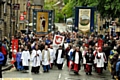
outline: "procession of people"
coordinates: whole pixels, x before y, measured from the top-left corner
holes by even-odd
[[[32,31],[31,34],[24,34],[20,32],[14,36],[13,35],[12,40],[18,40],[18,48],[13,48],[18,50],[12,50],[12,46],[9,53],[9,57],[11,60],[11,61],[15,66],[16,70],[26,72],[28,72],[29,66],[33,67],[31,69],[31,73],[37,74],[40,73],[40,68],[43,68],[43,71],[44,73],[49,72],[56,67],[58,70],[62,70],[64,62],[66,61],[67,62],[67,66],[70,72],[71,70],[75,75],[79,75],[79,71],[83,69],[84,70],[86,75],[92,75],[93,70],[97,73],[95,74],[101,75],[103,72],[103,70],[106,70],[109,66],[111,63],[111,72],[112,78],[116,78],[113,76],[117,76],[119,79],[120,77],[119,69],[120,65],[120,59],[119,55],[120,51],[120,38],[118,35],[114,36],[108,34],[104,35],[97,35],[93,33],[89,35],[75,32],[62,32],[62,33],[58,31],[59,32],[51,33],[50,33],[44,36],[39,37],[35,34]],[[1,50],[1,51],[5,57],[5,54],[6,56],[5,51]],[[54,40],[55,36],[55,35],[59,35],[55,38],[58,40]],[[6,42],[5,38],[2,42]],[[58,45],[54,45],[55,42]],[[17,56],[13,56],[13,54],[15,55]],[[7,47],[2,47],[4,48],[6,48]],[[6,51],[7,53],[7,50],[5,49]]]

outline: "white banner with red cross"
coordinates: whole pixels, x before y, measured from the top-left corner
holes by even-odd
[[[58,47],[61,45],[62,46],[64,42],[64,38],[66,37],[59,35],[55,35],[54,37],[53,44],[54,48],[55,46]]]

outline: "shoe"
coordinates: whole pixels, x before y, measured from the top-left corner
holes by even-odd
[[[88,73],[85,74],[88,75]]]
[[[46,71],[43,71],[44,74]]]
[[[89,75],[92,75],[90,72]]]

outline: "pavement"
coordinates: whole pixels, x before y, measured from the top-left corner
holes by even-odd
[[[15,79],[14,80],[17,80],[18,77],[19,78],[22,78],[20,79],[18,79],[19,80],[25,80],[25,78],[30,78],[30,80],[32,79],[33,80],[113,80],[111,79],[111,75],[109,71],[110,70],[104,70],[102,75],[98,75],[96,72],[95,73],[93,68],[93,72],[91,76],[90,75],[86,75],[83,69],[83,66],[79,72],[80,75],[75,75],[71,70],[70,73],[66,65],[66,61],[65,63],[64,61],[63,70],[58,70],[56,66],[54,66],[54,68],[47,73],[43,73],[43,69],[41,65],[40,69],[40,73],[38,74],[32,74],[30,70],[32,69],[31,68],[30,66],[29,70],[30,69],[28,72],[29,73],[24,73],[21,71],[16,71],[16,69],[14,68],[10,69],[12,70],[7,71],[3,74],[3,78],[13,78],[17,78]],[[12,79],[9,79],[11,80],[12,80]]]

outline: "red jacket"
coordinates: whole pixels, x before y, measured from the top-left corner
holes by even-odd
[[[2,51],[3,55],[7,55],[7,52],[4,46],[1,47],[1,53]]]

